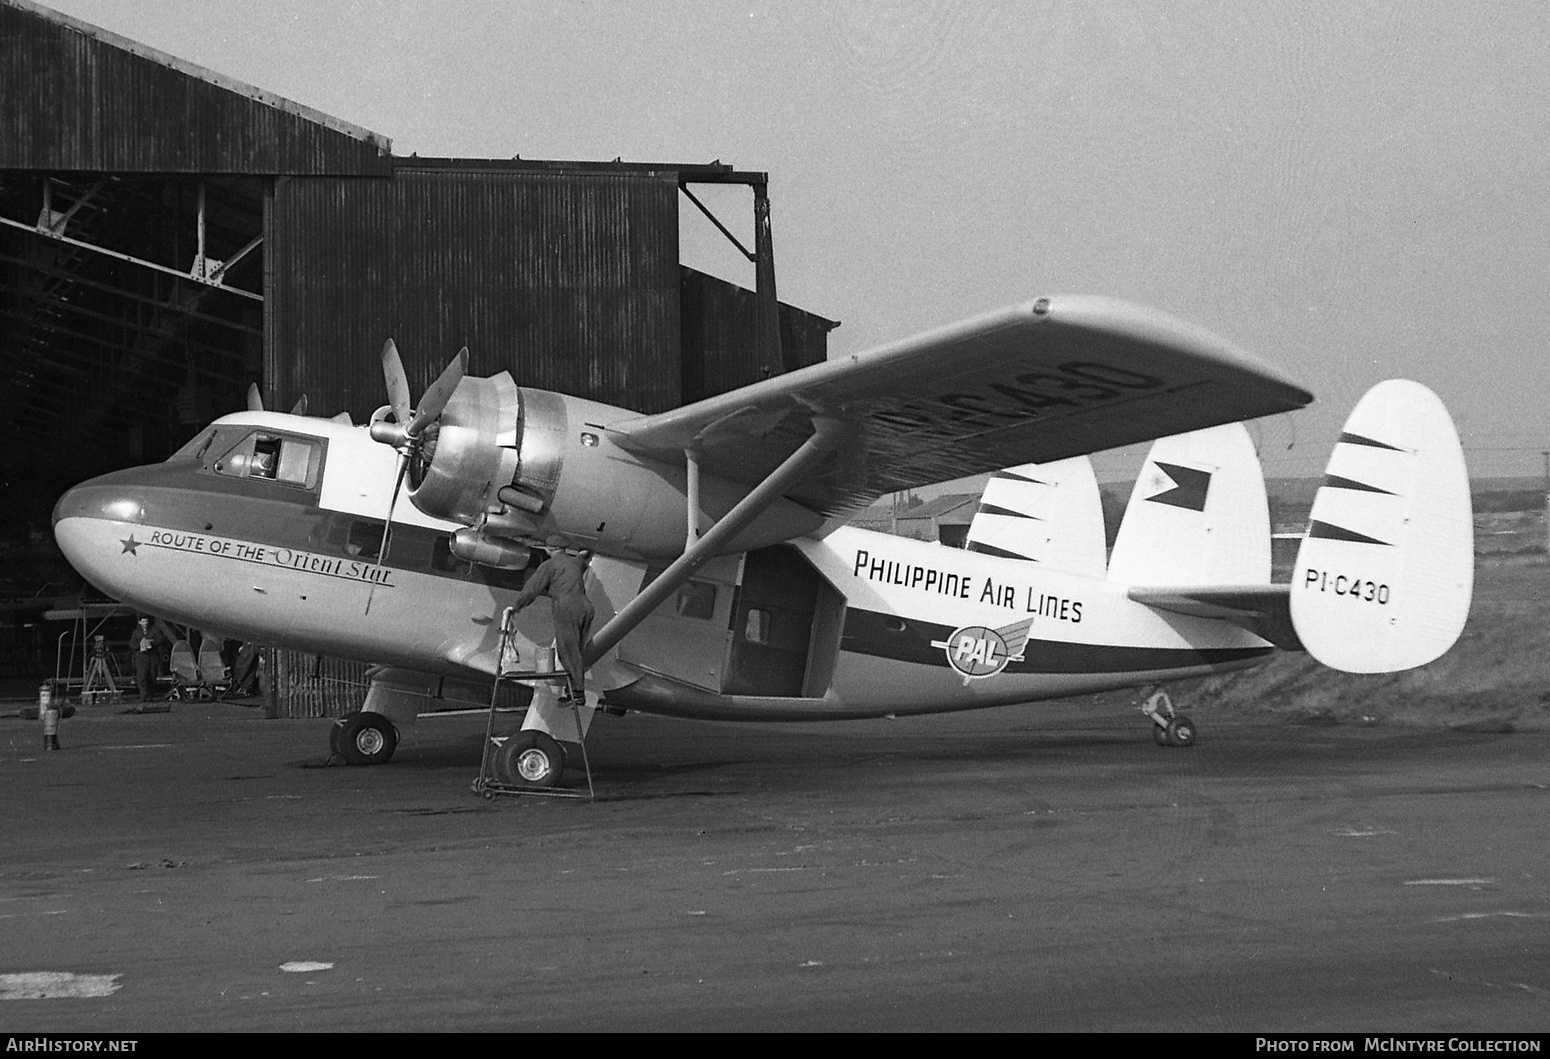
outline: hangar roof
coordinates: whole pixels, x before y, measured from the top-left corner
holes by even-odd
[[[392,145],[388,138],[77,20],[27,0],[0,0],[0,100],[0,169],[265,174],[386,174]]]

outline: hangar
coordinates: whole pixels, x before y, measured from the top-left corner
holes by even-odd
[[[398,157],[387,138],[24,0],[0,0],[0,379],[12,424],[0,471],[8,502],[0,519],[10,572],[1,590],[20,615],[18,600],[45,598],[67,574],[49,560],[49,512],[63,489],[94,474],[163,458],[215,416],[244,407],[248,385],[257,382],[266,406],[288,408],[305,396],[312,414],[348,413],[359,423],[384,402],[379,353],[388,336],[403,349],[413,391],[422,392],[454,351],[467,344],[475,375],[507,370],[523,385],[559,390],[652,413],[826,358],[828,334],[838,323],[776,301],[767,175],[713,162],[700,164]],[[755,266],[752,292],[681,264],[679,214],[686,204],[701,211]],[[746,185],[752,197],[754,247],[745,247],[693,192],[704,184]],[[1,675],[51,674],[53,645],[27,641],[17,617],[5,645]]]

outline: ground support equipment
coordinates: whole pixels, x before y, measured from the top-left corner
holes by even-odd
[[[473,791],[489,801],[500,795],[524,795],[595,800],[595,792],[586,745],[587,726],[567,673],[553,665],[526,670],[508,669],[508,653],[514,663],[517,653],[510,647],[513,612],[509,607],[503,616],[497,675],[492,687],[479,773],[473,784]],[[496,718],[501,685],[510,682],[525,683],[534,689],[534,699],[521,729],[514,733],[497,734]],[[549,701],[554,684],[562,688],[570,707],[568,719],[575,728],[557,733],[580,746],[586,783],[586,791],[558,787],[568,755],[555,734],[556,721],[565,715],[562,704]],[[553,648],[541,652],[542,659],[552,662]]]

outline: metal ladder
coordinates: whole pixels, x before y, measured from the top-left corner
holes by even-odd
[[[473,784],[473,791],[488,801],[499,795],[518,795],[595,800],[595,791],[580,710],[568,673],[559,668],[507,671],[505,667],[507,651],[510,646],[514,608],[507,607],[502,616],[500,644],[497,661],[497,673],[491,689],[486,732],[483,744],[479,774]],[[502,684],[510,683],[541,683],[563,683],[570,703],[586,779],[586,790],[559,788],[560,776],[556,776],[556,787],[541,787],[507,782],[498,775],[492,765],[492,758],[508,740],[521,732],[501,736],[496,734],[496,717]],[[561,757],[560,772],[565,768],[565,750],[549,733],[542,733],[559,747]]]

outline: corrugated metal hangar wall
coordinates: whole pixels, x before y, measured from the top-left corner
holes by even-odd
[[[241,408],[248,383],[260,380],[267,404],[286,408],[304,393],[314,415],[347,411],[360,421],[385,400],[378,354],[388,336],[400,345],[414,390],[422,390],[462,344],[469,346],[476,375],[510,370],[520,384],[564,391],[644,411],[661,410],[825,358],[831,321],[786,305],[768,313],[774,295],[765,198],[757,295],[679,264],[680,197],[693,182],[749,184],[755,196],[756,229],[765,176],[712,165],[395,158],[388,139],[23,0],[0,0],[0,374],[15,428],[0,458],[0,483],[15,500],[0,516],[0,540],[46,537],[48,510],[63,489],[95,473],[164,457],[215,415]],[[34,554],[15,564],[0,596],[28,595],[65,573]],[[781,347],[766,342],[777,317]],[[0,675],[14,664],[0,648]]]
[[[318,409],[345,408],[361,419],[383,402],[379,350],[390,336],[404,353],[415,392],[422,392],[461,345],[469,346],[475,375],[508,369],[521,384],[579,394],[648,412],[680,404],[677,173],[597,174],[480,170],[452,165],[399,167],[390,179],[281,178],[275,189],[269,232],[269,381],[282,403],[306,392]]]

